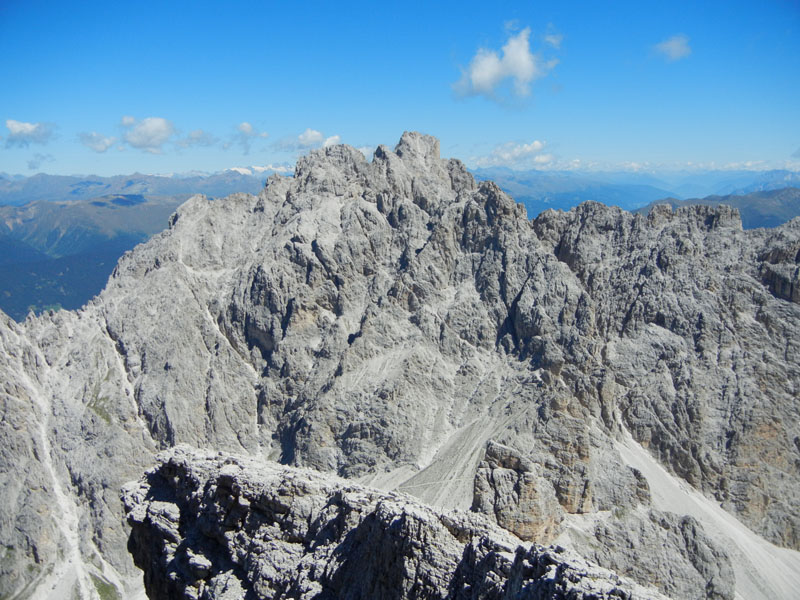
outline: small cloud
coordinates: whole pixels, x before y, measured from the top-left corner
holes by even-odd
[[[137,121],[131,117],[122,117],[122,125],[129,129],[124,136],[124,141],[132,147],[154,154],[161,154],[163,145],[175,134],[175,129],[172,123],[164,118],[156,117],[150,117]]]
[[[490,155],[476,158],[474,161],[477,167],[491,167],[496,166],[519,167],[531,166],[532,163],[540,165],[552,162],[555,158],[550,154],[538,154],[545,148],[545,143],[539,140],[535,140],[529,143],[522,143],[508,142],[499,145],[494,148]]]
[[[197,129],[190,132],[186,137],[176,141],[179,146],[184,148],[196,146],[203,146],[205,147],[214,145],[218,142],[217,138],[211,134],[201,129]]]
[[[367,159],[367,160],[371,160],[373,156],[375,148],[368,146],[359,146],[361,147],[357,147],[357,150],[361,152]]]
[[[269,164],[262,166],[252,166],[251,169],[257,173],[272,172],[284,174],[291,173],[294,171],[294,167],[287,165],[277,165]]]
[[[292,137],[281,140],[277,145],[281,150],[288,151],[303,151],[316,148],[334,145],[341,143],[341,137],[337,135],[327,137],[320,131],[307,128],[303,133],[299,134],[296,138]]]
[[[800,148],[798,148],[798,150],[794,152],[791,156],[791,157],[796,158],[800,158]]]
[[[237,132],[233,135],[231,140],[223,145],[224,150],[230,148],[234,143],[239,145],[242,149],[243,154],[249,154],[254,140],[267,138],[269,134],[265,132],[259,132],[253,125],[248,122],[242,122],[236,128]]]
[[[310,148],[321,144],[324,140],[323,134],[319,131],[308,128],[297,137],[298,145],[304,148]]]
[[[21,122],[9,118],[5,123],[8,130],[9,134],[5,142],[5,147],[27,147],[31,144],[45,144],[52,138],[55,128],[54,124]]]
[[[53,156],[49,154],[36,153],[28,162],[27,165],[29,170],[37,170],[43,163],[48,162],[52,162],[55,160]]]
[[[552,46],[557,49],[559,49],[563,40],[563,34],[549,34],[544,36],[544,40],[546,43]]]
[[[80,133],[79,136],[81,143],[97,153],[104,153],[116,142],[116,138],[103,136],[103,135],[96,132],[92,132],[90,133]]]
[[[659,43],[654,46],[655,51],[663,56],[669,62],[673,62],[688,57],[691,53],[688,36],[681,34],[677,34]]]
[[[500,85],[507,80],[513,81],[513,94],[519,97],[528,96],[532,82],[544,76],[557,65],[557,60],[544,61],[541,57],[532,53],[529,44],[530,28],[525,28],[516,35],[511,35],[501,50],[502,56],[495,51],[484,48],[479,49],[459,81],[454,84],[454,91],[462,96],[483,95],[491,99],[496,99],[495,92]]]

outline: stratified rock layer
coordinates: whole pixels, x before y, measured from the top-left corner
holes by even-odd
[[[654,455],[669,473],[707,494],[767,540],[791,548],[800,548],[800,308],[795,298],[800,242],[800,218],[773,230],[742,231],[736,212],[726,208],[658,208],[645,217],[589,202],[567,213],[549,211],[530,222],[522,208],[490,182],[477,184],[458,160],[441,160],[436,139],[406,133],[394,151],[381,145],[370,162],[347,145],[325,148],[299,160],[294,178],[272,177],[259,196],[240,194],[213,202],[197,196],[178,208],[167,230],[122,258],[104,292],[80,312],[58,312],[14,326],[0,323],[0,332],[13,352],[0,355],[6,417],[0,476],[10,481],[24,464],[31,486],[41,486],[42,511],[17,485],[0,490],[2,545],[16,548],[0,586],[13,593],[34,581],[24,566],[43,573],[62,563],[57,549],[81,562],[75,593],[92,595],[98,581],[127,594],[137,590],[138,574],[125,550],[127,530],[116,490],[151,466],[155,452],[183,442],[198,447],[254,454],[407,492],[432,505],[467,509],[480,489],[477,507],[526,537],[542,528],[581,528],[599,514],[612,532],[622,515],[674,510],[670,540],[680,527],[683,507],[650,506],[651,476],[623,462],[619,444]],[[738,547],[737,562],[752,581],[748,595],[782,596],[771,587],[777,562],[758,557],[722,532],[711,541],[716,549],[697,554],[690,543],[670,544],[674,557],[655,542],[641,545],[639,562],[665,561],[676,573],[702,556],[710,561],[691,575],[706,578],[702,593],[728,596],[730,572],[718,547]],[[615,541],[603,552],[594,533],[586,544],[573,535],[574,547],[666,589],[661,572],[636,568]],[[520,470],[485,454],[490,440],[522,458]],[[800,554],[789,553],[788,573],[800,573]]]
[[[159,465],[140,482],[127,485],[122,496],[132,528],[130,547],[137,565],[144,570],[147,593],[152,600],[276,598],[317,599],[513,599],[594,600],[664,598],[585,561],[567,550],[525,544],[473,514],[435,511],[402,494],[379,492],[329,476],[251,459],[178,447],[159,456]]]

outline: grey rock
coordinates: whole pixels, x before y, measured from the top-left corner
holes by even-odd
[[[583,553],[602,566],[612,565],[619,574],[649,582],[671,597],[689,599],[712,598],[721,600],[734,598],[734,570],[726,551],[704,533],[696,520],[687,516],[681,517],[671,513],[651,509],[644,511],[624,511],[615,518],[597,525],[593,535],[598,543],[594,550]]]
[[[436,511],[402,494],[379,492],[327,475],[233,455],[197,451],[182,445],[159,455],[159,464],[142,479],[125,486],[123,497],[131,529],[130,546],[137,564],[144,570],[146,589],[151,600],[260,598],[435,599],[565,599],[660,598],[664,597],[589,563],[566,550],[525,544],[474,514]]]
[[[559,531],[559,525],[563,518],[563,510],[557,499],[555,490],[548,480],[538,475],[536,466],[513,449],[491,441],[487,446],[484,458],[479,465],[475,477],[472,510],[486,514],[495,519],[497,524],[525,540],[535,540],[543,544],[555,538]]]

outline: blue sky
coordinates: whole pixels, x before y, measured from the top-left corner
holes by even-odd
[[[0,0],[0,171],[11,173],[107,174],[215,171],[234,166],[293,164],[300,152],[338,141],[370,149],[381,143],[393,145],[404,130],[418,130],[440,137],[443,156],[459,157],[472,167],[501,165],[517,168],[663,168],[701,167],[800,168],[800,2],[494,2],[365,2],[361,3],[183,2],[95,3]]]

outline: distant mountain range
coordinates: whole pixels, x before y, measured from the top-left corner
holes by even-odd
[[[790,187],[781,189],[753,192],[741,195],[714,195],[703,198],[695,198],[684,200],[669,198],[656,201],[635,211],[647,214],[654,205],[668,203],[674,208],[681,206],[700,205],[717,206],[721,204],[729,205],[739,210],[742,220],[742,224],[745,229],[752,229],[762,227],[775,227],[792,219],[800,214],[800,189],[796,187]]]
[[[0,173],[0,205],[20,205],[39,200],[56,201],[80,200],[109,195],[182,196],[187,197],[199,193],[212,197],[221,197],[237,191],[255,193],[263,187],[266,178],[278,169],[266,169],[259,172],[251,168],[229,169],[215,174],[156,175],[136,174],[107,177],[91,176],[66,176],[39,174],[23,178]]]
[[[472,171],[477,180],[492,180],[526,207],[529,217],[533,218],[548,208],[567,210],[587,200],[592,200],[630,210],[635,210],[657,200],[665,198],[683,199],[713,195],[747,194],[751,192],[774,190],[793,186],[800,187],[800,173],[786,170],[762,171],[709,171],[691,172],[687,171],[651,173],[643,172],[586,172],[564,171],[517,171],[505,168],[496,167]]]

